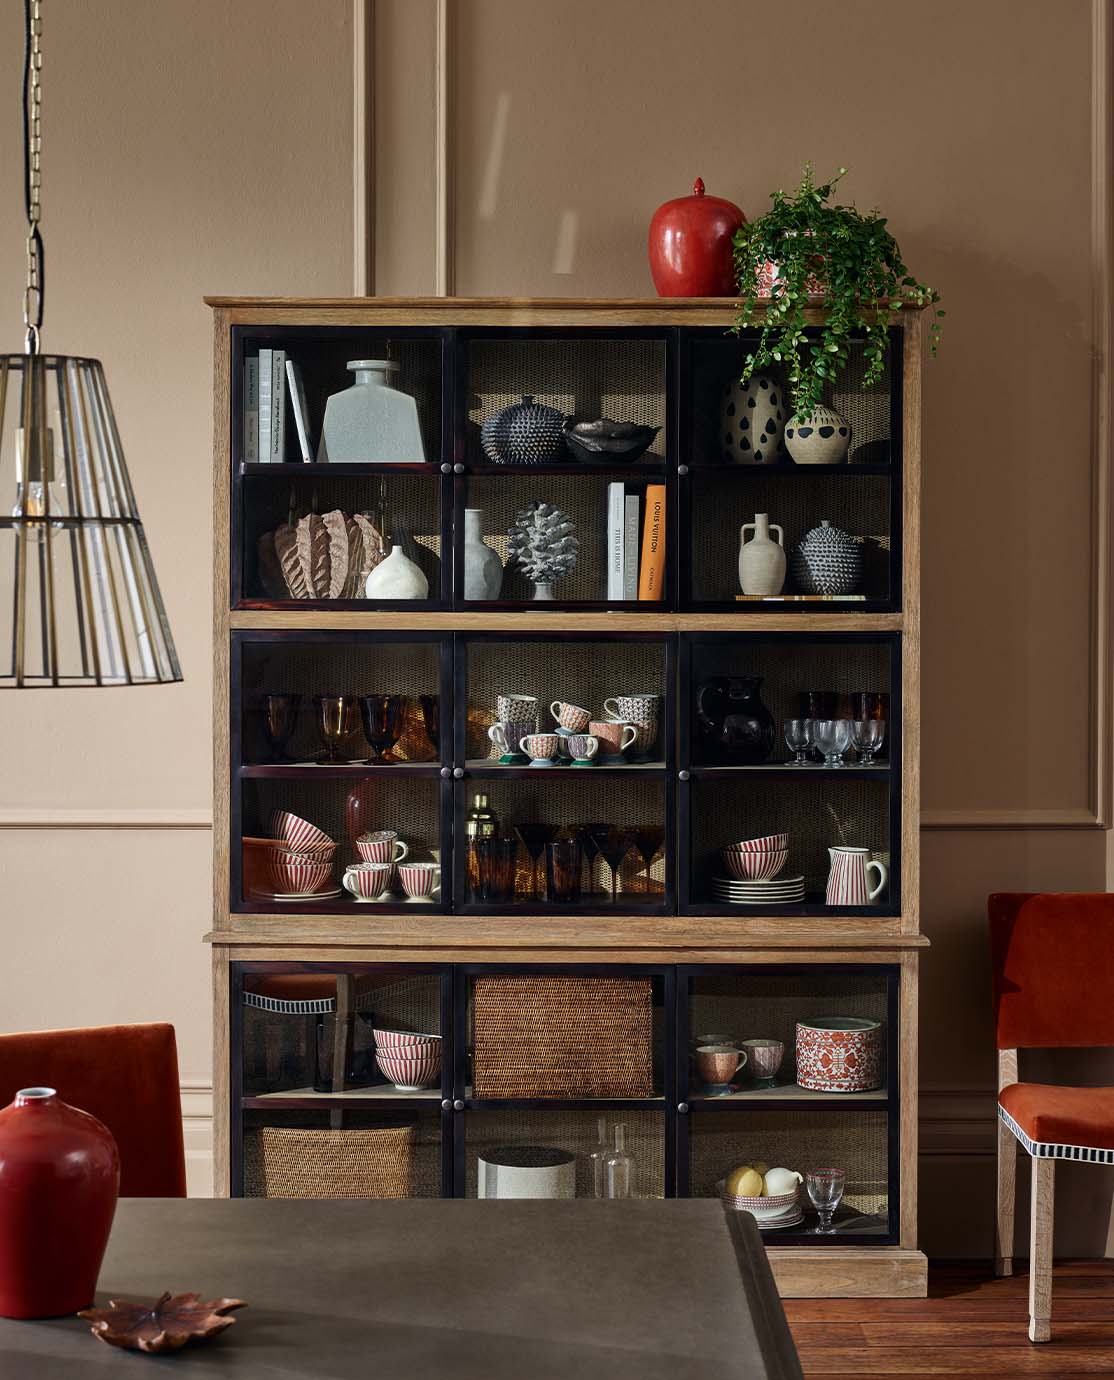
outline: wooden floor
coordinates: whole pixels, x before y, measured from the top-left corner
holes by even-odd
[[[892,1300],[830,1299],[785,1301],[785,1307],[806,1377],[871,1377],[946,1376],[956,1380],[982,1380],[986,1377],[1039,1376],[1068,1380],[1097,1375],[1114,1375],[1114,1260],[1057,1263],[1053,1287],[1052,1342],[1034,1346],[1027,1341],[1027,1273],[1001,1280],[993,1279],[989,1265],[966,1264],[931,1268],[928,1299]]]

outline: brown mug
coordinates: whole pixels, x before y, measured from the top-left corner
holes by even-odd
[[[701,1079],[708,1086],[722,1087],[728,1085],[736,1075],[747,1063],[747,1054],[735,1046],[725,1045],[700,1046],[696,1052],[697,1069]]]
[[[589,733],[599,741],[599,756],[621,756],[625,750],[633,744],[638,734],[637,726],[618,720],[590,721]]]

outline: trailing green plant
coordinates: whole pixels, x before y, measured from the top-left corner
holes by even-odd
[[[936,354],[944,312],[938,308],[939,294],[910,275],[885,219],[876,212],[864,214],[853,205],[829,204],[834,188],[847,171],[843,167],[826,183],[815,185],[811,163],[806,163],[801,183],[790,195],[780,190],[771,194],[772,210],[739,228],[733,239],[735,271],[740,294],[736,333],[761,320],[757,343],[746,356],[743,381],[762,369],[781,367],[799,416],[807,416],[822,403],[824,389],[846,369],[852,339],[862,338],[865,367],[862,385],[866,390],[882,378],[889,344],[887,328],[892,313],[906,306],[934,307],[930,327],[930,352]],[[819,286],[825,298],[825,320],[818,334],[805,333],[810,285],[815,293]],[[759,298],[759,275],[768,261],[778,266],[770,299]]]

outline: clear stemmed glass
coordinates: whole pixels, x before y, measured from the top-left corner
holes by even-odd
[[[851,721],[847,719],[813,720],[813,743],[825,758],[824,765],[828,768],[839,768],[843,766],[843,756],[851,745],[852,735]]]
[[[808,754],[813,744],[813,721],[809,719],[784,719],[783,724],[783,732],[787,746],[795,755],[792,766],[809,766]]]
[[[884,720],[872,719],[853,720],[852,735],[852,742],[859,756],[859,765],[866,767],[874,765],[874,757],[881,749],[886,733],[886,725]]]
[[[832,1218],[842,1199],[845,1187],[846,1175],[844,1170],[830,1167],[807,1170],[805,1181],[807,1193],[812,1204],[819,1214],[819,1223],[815,1230],[819,1234],[834,1233]]]
[[[380,765],[397,761],[390,753],[402,734],[405,697],[400,695],[373,694],[361,696],[360,706],[365,736],[375,755],[367,761],[371,764]]]

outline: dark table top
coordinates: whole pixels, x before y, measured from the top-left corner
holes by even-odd
[[[98,1305],[113,1297],[152,1301],[164,1290],[243,1298],[249,1303],[223,1335],[163,1359],[119,1350],[90,1335],[88,1323],[75,1317],[33,1322],[0,1320],[0,1376],[14,1380],[72,1380],[76,1376],[228,1377],[232,1380],[369,1380],[625,1380],[785,1380],[802,1375],[758,1233],[749,1214],[724,1214],[717,1202],[688,1200],[614,1202],[466,1201],[125,1200],[120,1203],[98,1290]]]

